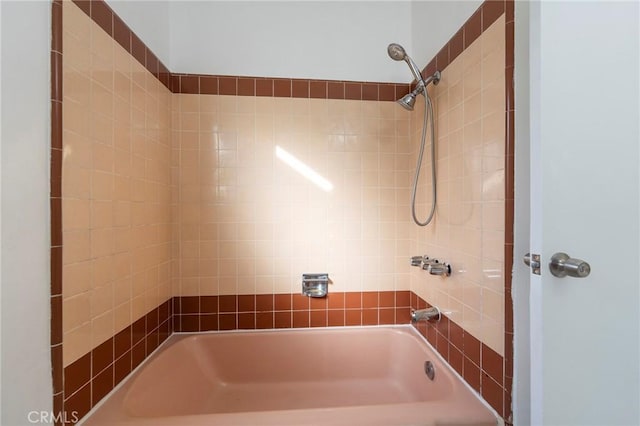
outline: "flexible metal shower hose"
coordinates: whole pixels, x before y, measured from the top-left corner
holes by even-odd
[[[434,118],[432,102],[425,89],[423,93],[425,99],[424,118],[421,143],[417,164],[413,186],[411,203],[412,215],[414,222],[420,226],[427,226],[432,220],[435,212],[436,204],[436,178],[435,155],[435,143]],[[427,126],[427,120],[430,124],[431,146],[431,161],[432,183],[432,200],[430,213],[424,222],[420,222],[416,214],[416,196],[417,188],[425,146]]]

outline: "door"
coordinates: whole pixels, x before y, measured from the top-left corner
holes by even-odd
[[[532,2],[529,9],[530,149],[530,251],[541,255],[541,276],[530,274],[530,381],[531,423],[548,425],[640,425],[640,259],[639,214],[640,76],[639,29],[640,13],[637,1],[624,2]],[[590,263],[592,273],[586,278],[557,278],[549,272],[548,262],[555,252],[565,252]],[[516,253],[515,261],[522,265],[522,253]]]

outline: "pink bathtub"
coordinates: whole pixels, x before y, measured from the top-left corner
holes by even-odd
[[[229,332],[205,334],[176,334],[120,387],[85,420],[84,425],[380,425],[497,425],[497,418],[450,370],[411,326],[398,326],[247,332]],[[435,369],[435,379],[430,381],[425,372],[425,361],[431,361]]]

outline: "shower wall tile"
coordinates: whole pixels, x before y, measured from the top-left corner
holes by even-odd
[[[171,298],[170,279],[170,179],[169,90],[112,37],[114,19],[119,20],[104,3],[88,2],[88,13],[73,2],[62,2],[64,59],[63,66],[62,169],[62,295],[63,367],[68,366]]]
[[[415,309],[422,304],[437,306],[447,313],[446,318],[450,331],[448,335],[437,327],[417,327],[420,331],[467,381],[509,422],[511,418],[513,315],[510,291],[513,248],[513,162],[508,155],[513,151],[512,87],[513,29],[508,23],[514,19],[511,1],[485,1],[482,5],[424,70],[425,75],[440,69],[442,76],[440,84],[429,88],[435,107],[438,179],[437,183],[438,203],[433,224],[421,229],[412,225],[412,253],[423,253],[452,263],[452,275],[445,279],[434,277],[416,269],[411,272],[411,290],[417,299],[411,303]],[[418,217],[426,217],[431,201],[431,181],[428,175],[423,177],[418,190]],[[417,148],[421,137],[423,102],[417,105],[418,113],[411,122],[413,161],[417,161]],[[428,167],[430,153],[426,154],[422,167]],[[459,48],[461,36],[464,48]]]
[[[431,276],[421,271],[413,270],[411,276],[411,289],[420,297],[450,313],[448,317],[500,355],[504,355],[504,276],[505,146],[504,37],[505,19],[503,15],[442,71],[440,84],[430,89],[435,100],[438,171],[438,205],[433,224],[421,229],[413,226],[415,251],[450,262],[453,268],[452,276],[445,279]],[[424,173],[417,192],[418,217],[427,217],[431,202],[431,182],[429,174]],[[421,119],[412,121],[414,158],[417,154],[421,133]],[[428,170],[430,153],[428,146],[423,163],[423,170]]]
[[[411,239],[406,231],[398,240],[398,232],[408,224],[408,179],[410,144],[410,121],[407,113],[388,102],[298,98],[179,94],[172,97],[172,182],[178,201],[174,202],[177,267],[172,286],[176,296],[244,295],[300,292],[302,272],[329,271],[332,282],[329,292],[408,290],[409,272],[406,261]],[[332,187],[323,189],[318,180],[325,180]],[[357,90],[350,86],[350,96]]]

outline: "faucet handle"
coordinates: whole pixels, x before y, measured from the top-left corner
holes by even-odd
[[[439,264],[430,265],[428,272],[432,275],[450,276],[451,274],[451,268],[450,264],[444,263],[437,263]]]
[[[430,271],[432,267],[432,266],[437,265],[439,264],[439,260],[434,258],[430,258],[425,256],[424,260],[423,258],[423,262],[422,269],[425,270]]]

